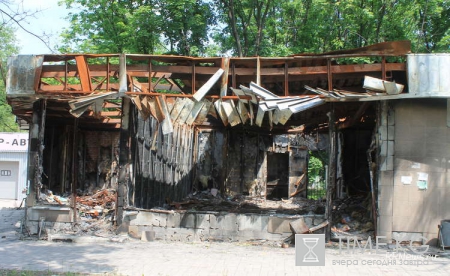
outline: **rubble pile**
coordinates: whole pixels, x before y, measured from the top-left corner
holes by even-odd
[[[274,213],[295,215],[314,214],[324,214],[325,210],[324,203],[321,201],[312,200],[304,198],[294,197],[277,201],[260,198],[238,195],[231,197],[224,197],[215,189],[209,189],[204,191],[191,193],[182,202],[170,202],[165,207],[170,210],[212,211],[236,213]]]
[[[341,236],[350,235],[360,237],[364,239],[373,234],[374,227],[372,218],[371,217],[371,202],[369,197],[350,197],[340,200],[335,200],[333,206],[333,217],[332,230],[333,236]]]
[[[81,217],[85,217],[96,218],[100,216],[104,216],[113,212],[114,212],[115,208],[116,194],[115,190],[109,189],[105,189],[98,192],[93,195],[79,196],[76,197],[77,207],[79,213]]]

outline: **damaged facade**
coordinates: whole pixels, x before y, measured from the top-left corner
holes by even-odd
[[[14,114],[30,125],[28,219],[30,233],[40,232],[42,216],[49,226],[56,222],[72,224],[80,220],[80,213],[91,213],[96,204],[81,212],[76,203],[103,190],[108,190],[107,198],[114,196],[115,200],[102,207],[111,215],[111,223],[135,236],[153,231],[158,239],[247,240],[254,239],[283,240],[291,235],[299,221],[308,229],[344,231],[342,224],[348,216],[360,222],[350,227],[390,238],[403,231],[437,238],[437,224],[448,215],[441,212],[447,205],[428,194],[445,195],[448,156],[443,149],[447,133],[447,97],[450,86],[445,78],[437,80],[431,65],[428,79],[422,79],[422,61],[416,61],[431,55],[409,55],[410,42],[400,41],[378,44],[358,49],[314,55],[297,55],[280,58],[199,58],[175,56],[137,55],[53,55],[12,57],[9,62],[7,95]],[[307,172],[312,155],[325,152],[327,157],[322,160],[326,168],[326,193],[311,197],[316,188]],[[422,219],[414,220],[406,212],[413,206],[423,212]],[[359,64],[353,63],[355,57],[363,57],[370,62]],[[434,55],[432,62],[448,59],[448,55]],[[437,91],[423,83],[437,83],[441,88]],[[59,196],[68,202],[48,202]],[[346,212],[342,205],[350,205],[348,199],[355,203]],[[415,152],[419,140],[425,145]],[[422,189],[424,178],[428,189]],[[443,62],[439,68],[449,67]]]

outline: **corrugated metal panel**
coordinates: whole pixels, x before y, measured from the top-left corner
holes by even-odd
[[[408,78],[409,94],[422,95],[420,96],[437,95],[450,95],[450,54],[411,54],[407,56],[407,68]]]
[[[0,155],[0,161],[19,162],[19,169],[18,186],[17,190],[18,200],[23,200],[21,199],[27,196],[21,192],[27,187],[26,182],[27,184],[27,161],[28,153],[26,152],[1,152]]]

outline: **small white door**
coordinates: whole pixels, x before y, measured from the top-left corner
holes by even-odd
[[[17,199],[18,176],[19,166],[19,162],[0,161],[0,199]]]

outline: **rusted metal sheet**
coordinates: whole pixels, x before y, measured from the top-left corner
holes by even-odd
[[[411,52],[411,41],[407,40],[401,41],[392,41],[379,43],[359,48],[344,50],[333,51],[314,55],[310,54],[294,55],[296,57],[309,56],[318,57],[322,57],[331,56],[329,57],[341,56],[345,57],[346,56],[400,56],[405,55]]]
[[[210,90],[219,79],[222,75],[224,72],[224,70],[223,69],[219,69],[200,89],[193,95],[193,98],[197,101],[201,101],[203,98]]]
[[[186,121],[187,124],[192,125],[195,120],[199,114],[202,108],[205,103],[204,101],[200,101],[195,103]]]
[[[9,97],[13,96],[34,95],[37,89],[37,85],[36,81],[39,82],[39,77],[41,73],[44,57],[42,56],[24,55],[19,56],[8,57],[8,70],[6,82],[6,92]]]
[[[81,84],[82,90],[85,91],[92,91],[92,83],[91,83],[89,67],[87,65],[86,57],[81,55],[75,57],[77,68]]]
[[[222,102],[222,107],[228,119],[230,126],[235,126],[241,123],[241,121],[238,113],[236,110],[233,100],[227,100]]]

